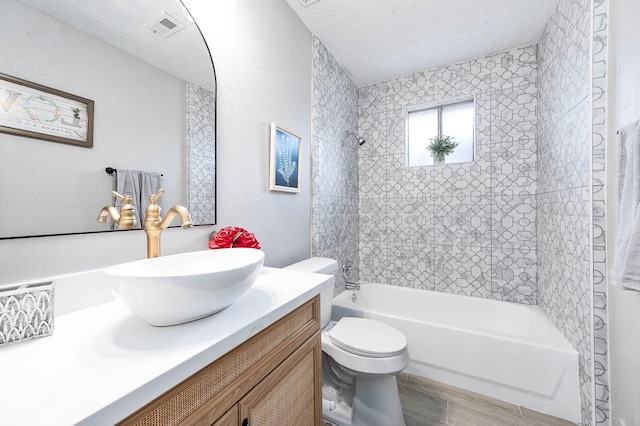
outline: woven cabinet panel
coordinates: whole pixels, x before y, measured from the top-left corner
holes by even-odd
[[[258,403],[252,407],[250,425],[267,425],[290,426],[313,425],[315,416],[314,411],[314,353],[311,351],[306,354],[302,360],[289,371],[283,379],[270,389]]]
[[[228,386],[241,375],[256,364],[292,336],[305,325],[314,320],[314,305],[309,303],[304,305],[263,331],[221,358],[187,379],[180,385],[159,398],[163,403],[153,402],[146,408],[141,410],[142,414],[147,411],[142,417],[135,416],[130,420],[126,420],[121,424],[144,426],[172,426],[177,425],[191,415],[200,407]]]

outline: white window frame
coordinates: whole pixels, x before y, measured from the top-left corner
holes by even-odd
[[[430,103],[407,107],[405,111],[405,167],[432,167],[436,165],[432,164],[409,166],[409,146],[410,142],[409,137],[409,114],[413,112],[422,111],[433,109],[437,109],[438,121],[438,135],[441,135],[442,129],[442,116],[441,112],[443,107],[452,106],[465,103],[473,103],[474,116],[473,121],[472,159],[469,161],[454,163],[446,163],[446,165],[457,164],[465,164],[475,162],[477,157],[476,152],[476,120],[477,112],[475,95],[468,95],[466,96],[458,97]]]

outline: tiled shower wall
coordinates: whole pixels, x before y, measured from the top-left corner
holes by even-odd
[[[360,280],[380,282],[538,304],[580,352],[583,425],[599,424],[610,424],[608,395],[607,314],[604,197],[604,161],[607,0],[562,0],[537,47],[533,45],[361,88],[357,115],[352,104],[357,101],[353,83],[318,40],[314,39],[314,199],[313,254],[357,259],[358,237],[351,230],[358,221],[358,207],[352,204],[359,191]],[[404,107],[475,93],[478,108],[476,160],[475,164],[414,168],[403,168],[404,136]],[[362,148],[341,139],[357,117],[359,134],[368,140]],[[356,155],[359,159],[359,179],[353,168]],[[593,270],[593,300],[591,294],[591,266]],[[592,341],[595,359],[591,363]]]
[[[313,37],[313,79],[312,180],[312,255],[334,258],[342,265],[347,260],[352,262],[353,270],[349,280],[357,281],[358,241],[358,169],[357,156],[358,145],[353,135],[357,132],[357,107],[358,93],[355,84],[318,39]],[[339,272],[336,284],[336,295],[344,290],[345,279]]]
[[[187,144],[188,182],[187,189],[188,209],[195,224],[214,224],[216,220],[216,157],[215,94],[193,83],[187,82]]]
[[[360,280],[532,304],[537,304],[536,261],[536,207],[537,45],[529,45],[361,88],[359,95],[359,133],[368,141],[359,150],[360,236]],[[417,167],[405,167],[405,108],[475,94],[476,108],[476,157],[473,163]]]
[[[591,115],[591,2],[587,0],[561,0],[539,42],[539,109],[540,123],[538,137],[538,250],[539,306],[579,352],[582,411],[582,425],[591,425],[593,404],[592,332],[591,257],[591,177],[590,173]]]

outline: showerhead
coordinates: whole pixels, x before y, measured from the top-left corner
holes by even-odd
[[[348,132],[349,135],[356,139],[357,142],[359,146],[362,146],[366,141],[364,138],[357,135],[351,132]]]

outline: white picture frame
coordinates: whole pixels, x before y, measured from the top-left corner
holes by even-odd
[[[273,122],[271,126],[270,171],[270,190],[294,193],[300,192],[300,152],[302,139],[298,136]]]

